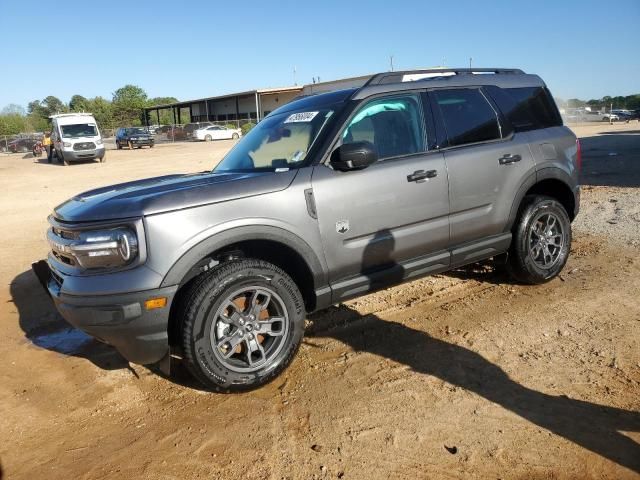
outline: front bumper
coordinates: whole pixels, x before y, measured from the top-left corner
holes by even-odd
[[[161,360],[169,353],[168,332],[169,310],[178,286],[128,293],[98,295],[83,293],[79,295],[61,292],[66,277],[61,272],[53,271],[44,260],[33,265],[34,271],[50,295],[57,309],[67,322],[99,340],[114,346],[128,361],[139,364],[151,364]],[[146,300],[160,297],[167,297],[166,307],[146,311],[144,304]]]
[[[87,150],[63,150],[64,159],[68,161],[78,161],[99,158],[103,158],[105,154],[105,148],[106,147],[102,146],[95,149]]]
[[[154,140],[152,139],[137,139],[135,140],[128,140],[127,143],[131,143],[134,146],[150,146],[154,145]]]

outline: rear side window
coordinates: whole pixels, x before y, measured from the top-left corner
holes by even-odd
[[[511,88],[504,89],[494,86],[486,87],[490,95],[517,132],[545,128],[562,125],[562,121],[547,89],[540,87],[533,87]]]
[[[436,90],[432,92],[434,98],[441,115],[448,138],[448,146],[454,146],[500,139],[501,135],[497,114],[479,89],[452,89],[450,90]]]

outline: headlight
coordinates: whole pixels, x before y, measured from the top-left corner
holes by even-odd
[[[65,147],[70,147],[73,145],[69,142],[64,142],[63,145]]]
[[[98,139],[95,141],[96,145],[101,145],[103,144],[103,140],[102,139]]]
[[[78,232],[76,239],[68,244],[64,248],[77,262],[83,268],[88,269],[118,267],[130,264],[138,255],[138,240],[135,232],[125,227],[120,228]]]
[[[139,140],[138,139],[138,137],[131,137],[130,140],[135,141]]]

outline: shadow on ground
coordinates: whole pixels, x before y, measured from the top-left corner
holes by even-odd
[[[86,358],[100,368],[109,370],[126,368],[130,365],[111,347],[105,345],[71,326],[60,316],[47,293],[43,289],[34,273],[30,270],[20,274],[11,282],[10,289],[12,301],[17,308],[19,316],[19,324],[27,339],[35,345],[58,353]]]
[[[313,326],[307,335],[311,337],[331,337],[348,345],[357,351],[367,352],[407,366],[417,373],[436,377],[446,382],[474,393],[518,415],[524,419],[633,471],[640,472],[640,445],[620,432],[640,432],[640,413],[573,399],[563,396],[551,396],[523,386],[513,380],[499,367],[472,350],[431,336],[423,332],[397,323],[386,321],[374,315],[362,316],[356,311],[345,305],[332,308],[331,315],[318,314],[313,317]]]
[[[580,180],[582,185],[626,187],[640,187],[640,130],[601,132],[601,135],[580,138],[583,157],[583,165]]]

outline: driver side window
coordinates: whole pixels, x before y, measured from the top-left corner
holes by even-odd
[[[420,100],[417,95],[404,95],[372,100],[359,109],[342,134],[342,144],[364,141],[370,142],[377,148],[379,160],[418,153],[426,150]]]

